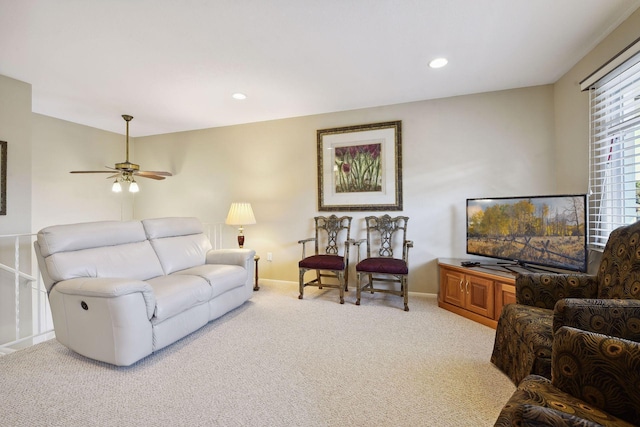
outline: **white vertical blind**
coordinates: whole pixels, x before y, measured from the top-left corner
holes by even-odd
[[[590,100],[591,118],[590,141],[589,240],[591,248],[603,248],[611,231],[620,226],[636,222],[640,217],[640,108],[640,53],[635,55],[590,87]]]

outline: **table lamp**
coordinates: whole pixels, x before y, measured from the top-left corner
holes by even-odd
[[[245,237],[243,233],[243,226],[246,225],[255,224],[256,222],[250,203],[241,202],[237,203],[235,202],[231,204],[225,223],[229,225],[235,225],[239,226],[239,233],[237,239],[240,248],[243,248]]]

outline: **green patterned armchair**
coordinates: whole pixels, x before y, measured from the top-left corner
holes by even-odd
[[[551,379],[551,352],[554,339],[554,332],[563,326],[570,326],[588,331],[624,338],[640,342],[640,222],[631,225],[618,228],[612,232],[604,250],[597,275],[579,274],[521,274],[516,279],[516,304],[505,305],[498,322],[491,362],[504,372],[516,385],[531,373]]]
[[[552,380],[536,375],[527,376],[520,384],[501,412],[495,424],[495,427],[520,426],[633,426],[640,422],[640,343],[615,337],[564,326],[558,329],[554,336],[552,351]]]

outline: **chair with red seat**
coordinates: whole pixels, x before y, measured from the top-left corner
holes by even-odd
[[[328,217],[320,216],[314,217],[315,225],[315,237],[298,241],[302,246],[302,259],[299,263],[299,299],[303,299],[304,290],[305,286],[314,286],[320,289],[324,287],[340,289],[340,303],[344,304],[344,292],[348,290],[348,270],[350,231],[352,217],[347,216],[339,217],[332,215]],[[315,242],[315,253],[306,257],[305,248],[307,242]],[[305,283],[304,278],[305,273],[310,270],[315,270],[316,274],[315,279]],[[336,278],[338,283],[331,283],[323,282],[322,278]],[[323,254],[319,248],[323,248]],[[342,249],[342,255],[339,254]]]
[[[404,310],[409,312],[408,303],[408,258],[409,248],[413,247],[413,242],[407,239],[407,229],[408,217],[400,216],[392,218],[388,214],[380,217],[371,216],[365,217],[367,237],[354,243],[358,246],[358,262],[356,266],[356,271],[358,276],[357,285],[357,296],[356,305],[360,305],[361,295],[361,290],[367,290],[371,292],[382,292],[404,297]],[[360,247],[361,243],[366,243],[366,259],[360,260]],[[375,286],[373,282],[392,284],[384,288]],[[397,253],[401,250],[402,258],[394,258],[394,249]],[[363,284],[364,275],[368,278],[367,284]],[[398,290],[396,284],[400,285]]]

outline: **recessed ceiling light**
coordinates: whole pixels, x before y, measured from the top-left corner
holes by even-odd
[[[448,60],[445,58],[436,58],[429,62],[429,67],[434,68],[441,68],[448,64]]]
[[[245,94],[241,93],[235,93],[231,96],[235,99],[238,100],[243,100],[247,98],[247,96]]]

